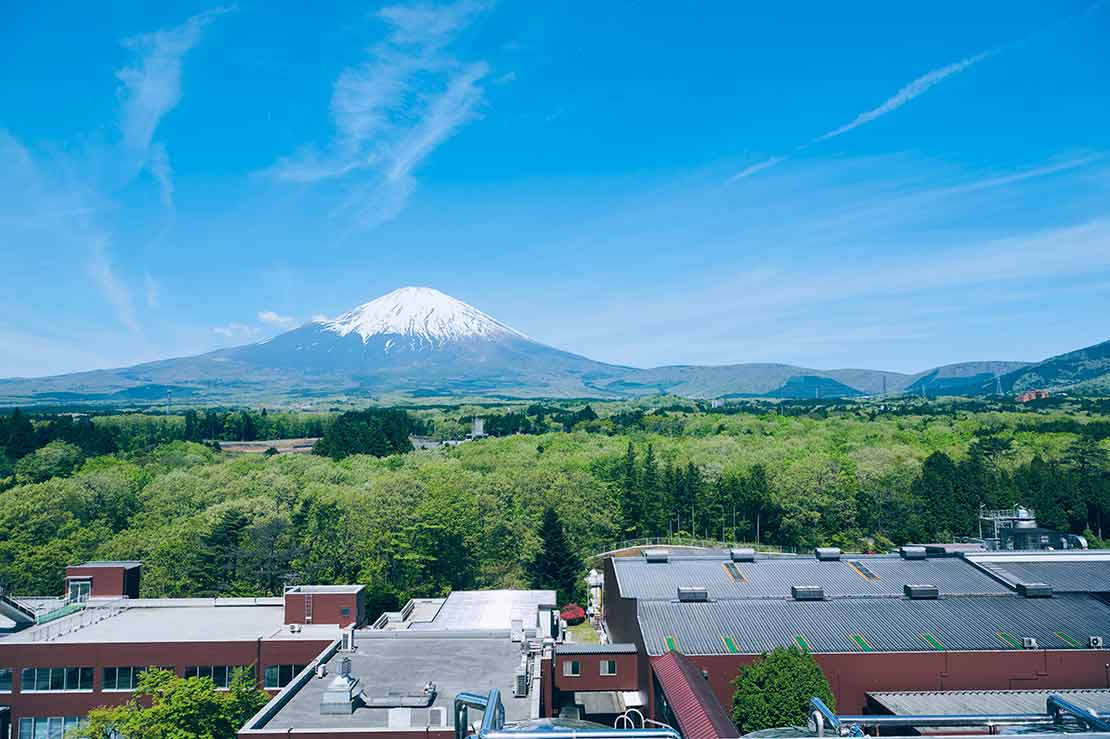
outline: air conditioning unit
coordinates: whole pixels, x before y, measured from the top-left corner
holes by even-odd
[[[529,679],[527,671],[518,670],[515,674],[514,678],[514,697],[519,698],[526,697],[528,693],[529,683]]]
[[[343,631],[341,635],[340,651],[349,652],[354,650],[354,635],[353,630],[348,629]]]
[[[322,679],[326,676],[328,672],[326,663],[320,663],[316,665],[315,674],[318,679]]]
[[[677,588],[677,599],[681,602],[707,602],[709,598],[706,587],[702,586],[697,586],[683,587],[681,586]]]
[[[1104,648],[1104,636],[1090,636],[1088,642],[1090,648],[1095,649],[1099,649]]]
[[[1031,637],[1023,637],[1021,640],[1022,647],[1025,649],[1038,649],[1038,644],[1036,639]]]

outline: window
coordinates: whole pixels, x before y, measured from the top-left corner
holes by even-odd
[[[567,677],[576,677],[580,676],[580,662],[577,660],[568,660],[563,663],[563,675]]]
[[[84,602],[88,600],[91,590],[91,579],[69,579],[68,586],[67,598],[69,602]]]
[[[605,676],[615,676],[617,673],[617,665],[616,660],[609,659],[600,661],[600,675]]]
[[[84,724],[87,720],[82,716],[70,716],[48,717],[22,718],[19,721],[18,739],[62,739],[65,733]]]
[[[12,689],[12,670],[9,668],[0,668],[0,693],[9,693]]]
[[[136,689],[140,675],[148,668],[144,666],[122,666],[118,667],[107,667],[103,668],[102,690],[110,690],[131,691]]]
[[[92,691],[93,667],[73,667],[63,668],[53,667],[51,668],[24,668],[21,673],[21,691],[26,692]]]
[[[253,674],[253,668],[248,667],[234,666],[217,665],[213,666],[187,666],[185,669],[185,677],[190,678],[199,677],[212,679],[217,688],[229,688],[235,672],[238,669],[247,669],[249,674]]]
[[[264,680],[264,688],[282,688],[292,682],[293,678],[305,668],[305,665],[273,665],[265,667]]]
[[[350,608],[348,607],[342,607],[340,610],[340,614],[343,616],[349,616],[350,614]]]

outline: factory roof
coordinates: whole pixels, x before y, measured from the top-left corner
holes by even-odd
[[[645,557],[615,557],[613,562],[620,593],[623,597],[644,600],[670,600],[675,598],[678,587],[705,587],[710,598],[716,600],[787,598],[793,585],[815,585],[823,588],[826,597],[902,596],[904,584],[928,584],[936,586],[942,595],[1007,594],[1013,592],[1007,586],[965,560],[951,557],[908,560],[896,555],[844,555],[837,561],[821,561],[811,556],[760,556],[750,562],[733,562],[726,553],[712,556],[670,556],[666,562],[651,562]]]
[[[732,739],[740,735],[727,713],[718,700],[698,667],[682,653],[672,651],[652,661],[652,668],[665,694],[668,703],[684,736],[702,739]]]
[[[509,630],[516,619],[522,620],[524,628],[535,628],[537,624],[537,613],[540,605],[555,606],[556,592],[548,590],[485,590],[481,591],[452,591],[440,605],[430,621],[411,621],[407,629],[415,631],[422,630],[435,631],[465,629],[494,630]]]
[[[1023,637],[1034,637],[1041,649],[1087,648],[1089,636],[1110,636],[1110,607],[1088,595],[1061,595],[1056,597],[1031,599],[1014,596],[971,596],[924,600],[889,598],[840,599],[817,601],[768,600],[697,602],[641,601],[636,612],[647,653],[658,656],[674,648],[689,655],[752,654],[794,644],[815,652],[987,651],[1021,649]]]
[[[1039,582],[1051,585],[1055,592],[1077,592],[1110,593],[1110,552],[1102,551],[995,553],[968,556],[969,560],[991,574],[1015,587],[1019,583]]]
[[[284,610],[281,598],[187,598],[183,599],[125,599],[90,603],[83,609],[53,621],[1,636],[0,644],[37,642],[64,643],[212,642],[263,639],[331,641],[339,636],[338,626],[319,624],[300,627],[294,634],[284,624]]]
[[[362,630],[355,632],[356,649],[349,653],[338,652],[327,656],[328,674],[323,678],[312,677],[294,682],[248,725],[248,730],[344,730],[393,728],[403,730],[448,729],[454,725],[453,700],[457,694],[466,691],[484,694],[494,687],[500,688],[507,721],[525,720],[531,716],[531,701],[528,697],[516,698],[513,692],[515,672],[521,661],[521,644],[511,641],[507,634],[495,636],[464,632],[423,634],[410,631]],[[359,678],[359,688],[369,697],[419,692],[428,681],[436,683],[435,701],[426,708],[395,707],[368,707],[360,703],[351,714],[321,714],[321,700],[326,688],[337,673],[337,662],[344,657],[351,657],[351,676]]]
[[[941,715],[1046,713],[1048,695],[1057,694],[1080,706],[1098,713],[1110,713],[1110,689],[1066,689],[1062,690],[986,690],[899,692],[868,692],[869,704],[885,710],[894,715]]]

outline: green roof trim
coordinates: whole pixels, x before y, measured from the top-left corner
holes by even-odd
[[[668,651],[676,651],[678,650],[676,637],[672,636],[666,636],[664,639],[667,652]]]
[[[807,652],[813,651],[810,645],[803,635],[795,635],[794,640],[797,645],[802,649]]]
[[[849,636],[856,645],[862,650],[866,652],[873,652],[874,650],[871,646],[861,634],[849,634]]]
[[[920,633],[920,637],[930,645],[935,651],[946,651],[945,647],[940,643],[938,639],[928,632]]]
[[[722,641],[729,653],[736,654],[740,653],[740,650],[736,643],[732,637],[727,635],[722,636]]]
[[[1079,648],[1083,645],[1064,631],[1055,631],[1055,635],[1065,643],[1072,647]]]
[[[1018,649],[1022,648],[1021,644],[1011,635],[1005,632],[997,631],[996,636],[1001,640],[1013,648]]]

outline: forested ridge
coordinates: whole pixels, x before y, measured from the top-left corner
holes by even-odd
[[[569,550],[584,558],[624,539],[676,533],[801,549],[824,543],[862,550],[975,533],[977,507],[1031,506],[1042,524],[1097,538],[1110,524],[1110,470],[1105,417],[1075,411],[1006,412],[919,408],[918,414],[878,412],[869,406],[831,406],[792,413],[783,408],[719,412],[680,404],[654,408],[584,404],[543,412],[544,425],[560,414],[557,430],[538,432],[528,408],[397,410],[323,417],[292,414],[287,421],[300,432],[311,419],[324,434],[341,428],[348,447],[329,455],[232,455],[182,437],[185,416],[113,415],[68,421],[84,431],[51,439],[9,464],[0,493],[0,582],[23,594],[60,594],[64,565],[90,558],[141,559],[144,596],[277,594],[288,583],[367,583],[374,611],[414,596],[441,594],[452,588],[528,586],[536,582],[545,510],[550,506],[564,527]],[[453,435],[476,414],[527,418],[532,431],[428,450],[370,449],[355,455],[361,427]],[[4,416],[0,446],[42,429],[65,420]],[[486,421],[499,433],[520,421]]]

